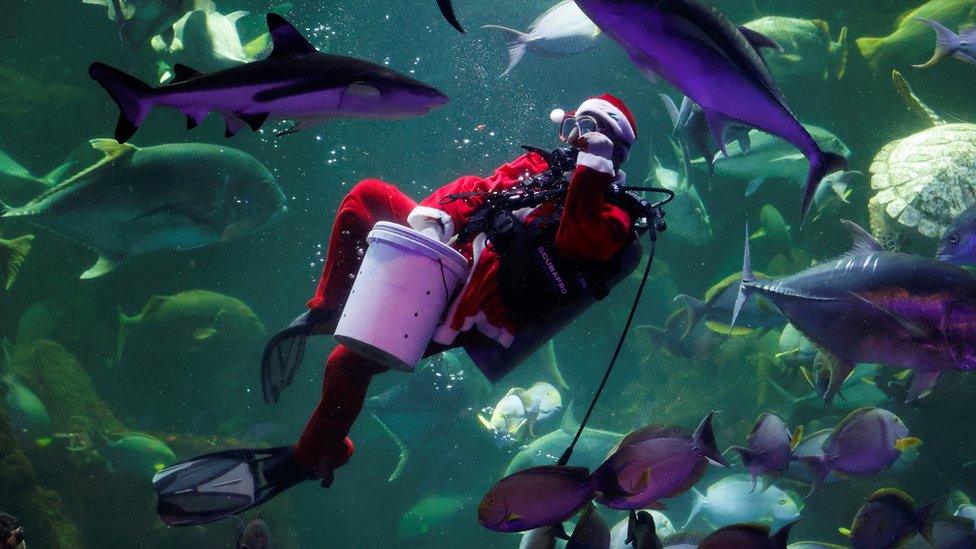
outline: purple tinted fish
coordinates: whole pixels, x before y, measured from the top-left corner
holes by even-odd
[[[741,456],[743,464],[749,471],[753,479],[753,490],[755,490],[758,478],[765,477],[763,491],[786,472],[793,456],[793,449],[799,434],[799,429],[796,437],[792,434],[782,419],[773,414],[762,413],[747,437],[747,443],[745,447],[733,447]]]
[[[799,459],[809,466],[814,479],[813,492],[819,487],[832,471],[850,476],[872,476],[890,467],[899,457],[902,451],[920,444],[919,439],[910,437],[908,429],[899,417],[889,411],[877,408],[863,408],[853,412],[838,424],[823,442],[820,455],[805,456]]]
[[[957,217],[947,229],[941,240],[936,258],[941,261],[945,261],[957,265],[976,265],[976,203]]]
[[[594,483],[587,468],[559,466],[542,466],[528,469],[503,478],[490,489],[484,497],[478,508],[479,521],[486,529],[502,532],[519,532],[560,523],[571,517],[594,497]]]
[[[928,68],[937,64],[945,58],[950,56],[970,64],[976,65],[976,27],[970,26],[958,34],[938,22],[922,18],[915,18],[931,26],[936,33],[937,42],[935,51],[931,59],[922,65],[913,65],[917,68]]]
[[[851,546],[855,549],[883,549],[900,546],[918,534],[931,540],[931,531],[938,505],[934,502],[917,509],[914,500],[902,491],[891,488],[884,488],[870,495],[855,517],[849,533]]]
[[[192,129],[213,112],[221,113],[226,123],[225,136],[230,137],[248,125],[256,131],[269,119],[296,119],[295,125],[280,134],[292,133],[332,118],[400,118],[423,115],[447,102],[448,98],[438,90],[386,67],[358,59],[320,53],[286,19],[269,12],[267,22],[274,46],[268,58],[204,75],[180,64],[174,67],[176,77],[172,83],[155,88],[117,69],[101,63],[93,63],[89,69],[89,75],[104,88],[118,105],[120,114],[115,133],[116,140],[123,144],[133,135],[153,107],[164,106],[175,108],[187,116],[187,126]]]
[[[751,270],[751,255],[747,241],[744,258],[743,279],[734,311],[741,311],[751,295],[758,294],[771,300],[798,330],[820,348],[831,372],[824,398],[829,402],[858,363],[877,363],[915,370],[907,400],[915,400],[929,394],[941,373],[947,370],[976,370],[976,276],[962,268],[929,258],[885,251],[873,236],[852,222],[843,221],[855,240],[851,251],[835,260],[826,261],[792,276],[776,279],[757,280]],[[733,312],[733,326],[738,312]]]
[[[757,32],[735,26],[713,8],[698,0],[577,0],[577,4],[606,34],[622,45],[639,70],[650,79],[658,74],[699,105],[719,148],[725,150],[726,129],[730,124],[741,123],[782,138],[797,147],[811,163],[802,206],[802,217],[806,214],[823,176],[846,167],[844,156],[824,152],[791,112],[760,53],[760,48],[780,48],[775,42]]]
[[[744,524],[728,526],[717,530],[708,536],[698,545],[698,549],[786,549],[791,529],[795,524],[795,522],[785,526],[771,536],[769,527],[755,524]]]
[[[600,503],[614,509],[629,510],[648,508],[664,508],[658,500],[677,496],[687,491],[700,480],[709,461],[728,467],[717,448],[712,427],[713,412],[706,416],[692,436],[680,428],[664,426],[650,426],[630,434],[622,440],[618,448],[597,471],[594,476],[614,479],[622,495],[603,493],[599,499]]]

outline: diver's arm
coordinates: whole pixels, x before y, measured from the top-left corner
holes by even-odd
[[[581,262],[606,261],[622,249],[629,237],[632,221],[629,215],[622,209],[605,201],[605,192],[615,176],[614,166],[609,158],[612,153],[612,143],[604,137],[611,147],[607,150],[595,147],[588,152],[581,151],[578,160],[578,164],[570,184],[555,243],[558,251],[566,258]]]
[[[477,194],[507,190],[518,184],[520,176],[527,174],[535,175],[547,169],[547,163],[539,156],[531,153],[522,156],[500,167],[489,177],[464,176],[440,188],[425,199],[409,215],[408,222],[413,229],[420,231],[431,230],[439,233],[440,240],[447,243],[484,204],[484,196]],[[452,198],[451,195],[465,194],[475,193],[463,198]]]

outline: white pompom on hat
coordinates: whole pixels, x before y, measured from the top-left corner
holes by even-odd
[[[637,135],[637,125],[632,113],[626,105],[618,98],[609,94],[604,94],[585,100],[575,111],[576,116],[590,115],[614,132],[614,138],[631,146],[635,140]],[[554,111],[551,117],[555,120],[554,116],[556,112]]]

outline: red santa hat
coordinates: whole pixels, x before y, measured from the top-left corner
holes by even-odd
[[[632,145],[637,135],[637,126],[633,114],[623,101],[610,94],[604,94],[587,99],[574,111],[567,113],[558,109],[553,111],[550,116],[554,122],[559,123],[567,116],[578,116],[587,115],[592,116],[613,132],[616,139],[628,145]]]

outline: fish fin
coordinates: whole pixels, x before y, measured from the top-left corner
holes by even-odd
[[[938,337],[941,339],[941,331],[904,317],[862,296],[853,292],[849,292],[850,295],[858,299],[862,302],[885,314],[902,328],[914,339],[926,340]]]
[[[486,429],[490,432],[494,432],[494,428],[491,423],[490,420],[481,414],[477,414],[477,418],[480,424]]]
[[[19,274],[22,266],[31,250],[34,238],[34,235],[25,235],[6,242],[0,250],[0,268],[2,268],[4,277],[5,290],[9,291]]]
[[[180,83],[201,75],[203,73],[180,63],[173,64],[174,77],[171,83]]]
[[[666,94],[661,93],[659,95],[672,123],[673,129],[678,129],[680,118],[680,111],[672,98]]]
[[[838,527],[838,532],[841,536],[849,538],[851,537],[852,533],[850,529],[845,527],[840,527],[839,529]]]
[[[718,412],[712,411],[704,418],[694,433],[693,438],[698,444],[703,456],[715,463],[724,467],[730,467],[729,463],[723,457],[717,447],[712,424],[713,417]]]
[[[116,103],[120,111],[120,115],[115,130],[115,139],[120,143],[124,143],[129,140],[144,120],[152,106],[150,98],[154,90],[146,83],[134,77],[106,64],[95,62],[89,68],[89,75],[103,87]]]
[[[88,141],[92,148],[101,152],[105,155],[101,162],[109,162],[131,153],[139,149],[133,145],[125,143],[121,143],[113,139],[98,138]]]
[[[849,62],[848,35],[849,33],[848,26],[843,26],[837,40],[832,46],[840,50],[839,59],[837,65],[836,77],[838,81],[843,79],[846,74],[847,66]]]
[[[801,222],[805,219],[812,205],[814,196],[823,178],[832,173],[846,169],[848,164],[847,159],[842,155],[832,152],[826,152],[819,149],[810,158],[810,166],[806,183],[803,200],[801,208]]]
[[[800,399],[791,393],[786,389],[768,377],[766,380],[775,391],[792,405],[795,405]]]
[[[507,76],[523,58],[527,51],[529,38],[527,34],[521,32],[510,28],[496,25],[484,25],[482,29],[496,30],[502,34],[507,43],[509,58],[509,62],[507,67],[501,76]]]
[[[237,114],[236,116],[246,123],[253,131],[259,130],[267,120],[269,116],[269,113],[258,113],[256,114]]]
[[[850,375],[853,372],[854,366],[853,362],[839,357],[827,351],[821,349],[818,353],[815,361],[821,361],[829,371],[830,374],[828,383],[826,388],[821,396],[828,406],[839,392],[844,382]]]
[[[388,482],[392,482],[399,478],[403,471],[410,457],[411,452],[401,437],[397,434],[376,414],[371,413],[374,418],[387,433],[398,447],[399,453],[398,461],[396,466],[388,478]]]
[[[212,327],[207,327],[196,331],[193,335],[194,340],[199,341],[204,341],[211,338],[217,334],[219,331]]]
[[[269,57],[271,58],[317,52],[318,51],[293,25],[280,15],[271,12],[267,14],[266,19],[268,27],[273,43],[273,49]]]
[[[846,220],[841,220],[842,225],[849,230],[852,241],[852,247],[844,256],[852,256],[884,251],[883,247],[877,239],[870,233],[852,221]]]
[[[549,375],[555,382],[558,387],[565,389],[569,389],[569,386],[564,377],[560,369],[557,357],[556,357],[554,344],[551,338],[547,343],[544,352],[543,350],[546,370]]]
[[[270,33],[265,32],[259,35],[242,46],[246,57],[251,60],[255,59],[273,46]]]
[[[791,63],[799,63],[803,59],[800,55],[794,54],[785,54],[780,56],[781,60]]]
[[[739,337],[751,334],[756,330],[748,327],[736,326],[730,326],[729,324],[718,321],[706,320],[704,324],[706,328],[718,334],[735,337]]]
[[[580,425],[575,414],[575,402],[571,401],[563,413],[560,424],[560,430],[565,433],[574,436]]]
[[[917,447],[923,444],[922,440],[917,437],[904,437],[896,440],[895,444],[895,448],[903,453],[906,450]]]
[[[940,510],[945,507],[946,502],[946,498],[942,497],[930,502],[917,509],[916,514],[916,528],[921,536],[931,543],[933,543],[933,527],[938,517],[942,514]]]
[[[737,140],[741,151],[743,155],[748,155],[751,149],[751,138],[748,132],[741,135]]]
[[[103,276],[116,268],[122,261],[117,258],[111,258],[101,254],[95,264],[80,276],[81,279],[91,279]]]
[[[941,371],[927,370],[916,370],[912,378],[906,397],[906,403],[911,403],[929,396],[933,391],[935,385],[941,374]]]
[[[752,268],[750,245],[750,233],[747,222],[745,233],[745,243],[743,259],[742,276],[741,282],[739,286],[739,292],[734,306],[733,315],[730,326],[734,328],[737,320],[752,291],[753,285],[756,281]]]
[[[800,521],[796,520],[785,525],[770,538],[770,543],[769,547],[786,549],[792,528]]]
[[[237,21],[246,16],[250,14],[250,12],[242,10],[239,10],[234,12],[230,13],[225,16],[230,22],[231,24],[236,26]]]
[[[909,111],[913,113],[924,122],[932,126],[945,125],[945,121],[916,95],[907,81],[899,71],[893,70],[891,75],[894,88],[905,103]]]
[[[130,317],[125,314],[123,310],[119,306],[118,311],[118,319],[119,323],[116,359],[117,362],[121,362],[124,347],[128,334],[128,330],[131,325],[137,324],[141,319],[141,315],[137,315]]]
[[[804,431],[804,425],[800,425],[796,427],[791,436],[790,442],[790,446],[791,450],[795,450],[798,445],[803,437]]]
[[[725,116],[718,112],[702,107],[702,112],[705,118],[707,124],[712,134],[713,139],[718,146],[723,156],[729,157],[726,145],[725,136],[726,127],[728,120]]]
[[[673,300],[683,305],[687,319],[685,332],[682,336],[682,339],[688,335],[691,331],[701,320],[707,314],[708,308],[708,304],[684,293],[675,297]]]
[[[642,76],[652,84],[657,84],[658,76],[650,66],[646,56],[642,53],[636,50],[627,49],[628,56],[635,67]]]
[[[831,472],[832,466],[829,460],[823,455],[812,455],[795,458],[803,463],[809,468],[813,481],[809,492],[805,498],[809,498],[818,492],[823,483]]]
[[[235,135],[247,125],[243,120],[232,114],[228,114],[222,114],[225,124],[225,139]]]
[[[753,179],[748,183],[745,192],[745,196],[749,197],[756,193],[761,187],[765,183],[766,179],[764,176],[760,176]]]
[[[445,18],[456,30],[463,34],[466,32],[456,17],[454,9],[451,0],[437,0],[438,7]]]
[[[745,37],[750,44],[756,49],[757,53],[761,53],[761,49],[774,49],[780,52],[785,52],[785,50],[779,43],[767,36],[759,32],[744,26],[739,26],[738,29]]]
[[[913,65],[913,67],[921,69],[929,68],[937,64],[945,58],[954,54],[959,50],[961,43],[961,39],[959,35],[943,25],[935,21],[923,18],[915,18],[915,20],[922,22],[932,27],[936,34],[936,48],[930,60],[922,64]]]
[[[553,534],[555,538],[568,541],[570,537],[566,531],[564,525],[561,523],[552,526],[554,532]]]
[[[66,176],[69,171],[76,163],[75,161],[67,161],[52,170],[40,179],[51,187],[56,185],[66,178]]]
[[[702,511],[706,501],[705,495],[697,489],[693,487],[692,490],[693,504],[690,513],[681,529],[685,530]]]
[[[885,38],[881,37],[864,37],[856,39],[856,45],[861,54],[867,61],[871,71],[876,73],[883,66],[884,60],[884,56],[882,55],[883,47],[886,42]]]
[[[515,437],[521,431],[523,427],[525,427],[528,421],[526,418],[522,418],[516,423],[508,428],[508,435]]]

